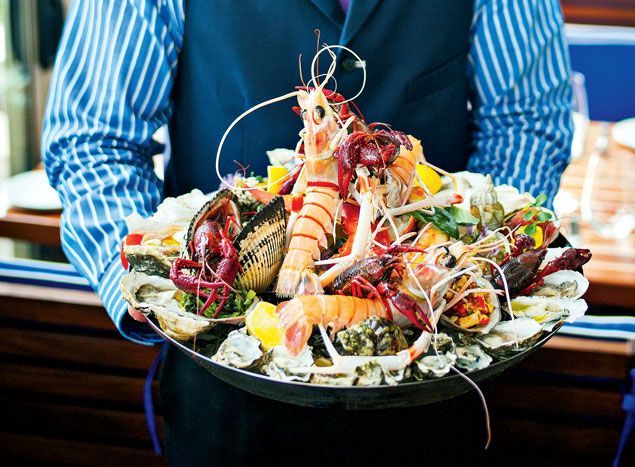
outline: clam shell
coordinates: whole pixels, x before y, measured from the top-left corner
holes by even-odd
[[[253,290],[258,293],[264,292],[274,281],[282,264],[285,240],[286,222],[286,214],[282,197],[277,197],[256,214],[253,218],[242,230],[235,240],[234,245],[238,252],[241,269],[235,283],[241,288]]]
[[[123,297],[131,306],[138,309],[147,314],[152,313],[156,318],[164,332],[169,336],[178,340],[189,340],[217,323],[238,324],[244,321],[244,317],[237,317],[217,319],[210,319],[203,316],[199,316],[181,309],[176,297],[181,293],[171,280],[157,276],[143,274],[134,270],[121,279],[120,286]]]
[[[181,257],[191,259],[191,252],[189,247],[197,227],[205,220],[218,214],[217,207],[220,201],[227,199],[230,201],[229,208],[234,212],[236,219],[240,218],[238,209],[232,199],[232,195],[230,191],[225,189],[219,191],[197,211],[191,220],[182,245]]]
[[[515,298],[511,302],[514,316],[531,319],[542,326],[544,330],[551,331],[556,324],[563,321],[569,322],[573,322],[585,313],[588,307],[586,301],[579,299],[554,298],[538,296],[520,296]]]
[[[487,352],[495,356],[501,357],[521,351],[529,346],[538,339],[542,332],[543,327],[531,318],[517,318],[513,320],[501,322],[494,327],[488,334],[476,337],[476,341],[482,345]]]
[[[469,329],[463,328],[452,322],[445,314],[441,315],[440,320],[443,324],[449,327],[466,333],[481,334],[487,334],[492,328],[498,324],[501,319],[501,309],[499,300],[497,295],[492,292],[489,296],[493,306],[493,310],[491,314],[489,323],[483,326],[476,326]],[[495,290],[491,282],[483,278],[479,278],[475,281],[479,288],[485,288]]]
[[[544,285],[536,289],[533,293],[534,296],[541,296],[557,298],[566,298],[575,300],[583,296],[589,286],[589,281],[580,273],[576,271],[566,270],[557,271],[543,278]]]

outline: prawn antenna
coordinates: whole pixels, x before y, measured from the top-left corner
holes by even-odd
[[[304,88],[305,87],[306,89],[307,86],[303,78],[302,59],[302,54],[300,53],[298,57],[299,74],[300,80]]]

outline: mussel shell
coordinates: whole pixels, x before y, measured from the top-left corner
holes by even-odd
[[[233,200],[233,196],[230,190],[225,189],[217,192],[215,194],[210,200],[205,203],[193,217],[191,221],[184,239],[181,252],[181,257],[191,259],[191,251],[190,246],[197,228],[205,220],[218,214],[217,209],[216,209],[221,201],[229,200],[229,208],[234,212],[236,220],[240,218],[238,209]]]
[[[282,197],[276,197],[267,205],[256,214],[242,230],[234,241],[234,245],[238,252],[239,262],[241,268],[235,283],[241,288],[248,290],[253,290],[258,293],[265,291],[274,281],[282,264],[285,241],[286,221],[286,214]]]
[[[500,302],[497,295],[494,292],[489,294],[489,299],[493,306],[493,309],[488,323],[483,326],[475,326],[471,328],[464,328],[454,323],[444,314],[441,315],[440,320],[443,324],[449,327],[465,333],[486,334],[501,321],[501,309]],[[476,280],[476,283],[479,288],[484,288],[494,290],[493,285],[487,280],[481,277]]]

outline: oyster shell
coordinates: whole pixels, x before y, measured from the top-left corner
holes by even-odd
[[[449,373],[451,368],[455,363],[457,358],[455,354],[449,352],[436,355],[428,355],[421,358],[412,364],[413,372],[413,376],[418,380],[444,376]]]
[[[344,350],[346,355],[372,356],[393,355],[400,351],[408,348],[408,343],[400,327],[383,318],[374,316],[365,320],[337,333],[337,337]]]
[[[243,321],[245,317],[238,317],[211,319],[188,312],[180,306],[180,299],[183,292],[178,289],[171,280],[159,276],[143,274],[133,270],[122,278],[120,285],[123,297],[131,306],[147,313],[152,313],[156,318],[160,326],[167,335],[178,340],[188,340],[208,329],[217,323],[237,324]]]
[[[143,244],[131,245],[124,244],[122,252],[133,270],[150,275],[156,275],[167,278],[172,262],[179,255],[182,242],[192,217],[208,200],[208,197],[198,190],[193,191],[175,198],[166,198],[158,207],[156,212],[151,216],[145,219],[136,212],[125,218],[129,232],[143,235]],[[163,242],[165,238],[170,238],[171,242]]]
[[[338,386],[342,386],[349,387],[354,385],[357,379],[357,375],[353,374],[354,375],[337,375],[317,374],[313,374],[311,377],[310,382],[314,384],[327,385]]]
[[[171,280],[156,276],[143,274],[133,270],[127,275],[122,278],[120,285],[124,299],[132,306],[146,313],[152,312],[157,319],[161,327],[168,336],[178,340],[187,340],[211,327],[213,323],[206,318],[189,313],[181,309],[177,297],[181,293]]]
[[[589,281],[580,273],[576,271],[566,270],[561,270],[553,273],[543,278],[544,285],[534,290],[532,294],[535,296],[539,296],[557,298],[566,298],[575,300],[583,296],[589,286]]]
[[[285,241],[286,223],[286,214],[282,197],[276,197],[253,217],[234,240],[234,245],[238,252],[241,269],[236,279],[236,284],[246,290],[253,290],[258,293],[265,291],[274,281],[282,264]]]
[[[467,346],[456,346],[455,353],[457,357],[456,366],[461,369],[468,371],[483,369],[489,366],[493,360],[489,355],[485,353],[479,345],[471,345]]]
[[[291,354],[284,346],[277,346],[265,355],[265,362],[261,368],[262,371],[273,379],[284,381],[297,381],[308,382],[311,377],[311,373],[299,374],[288,371],[297,368],[307,368],[313,365],[312,351],[310,346],[306,346],[300,354],[296,355]]]
[[[447,312],[441,315],[440,320],[443,324],[462,332],[476,334],[486,334],[501,321],[501,308],[498,296],[494,293],[489,293],[487,296],[493,308],[491,313],[489,316],[490,319],[488,323],[482,326],[474,326],[470,328],[464,328],[452,322],[446,314]],[[481,277],[476,280],[476,285],[480,288],[495,290],[491,282]]]
[[[410,370],[406,368],[393,372],[386,370],[379,361],[372,360],[354,369],[356,370],[349,374],[337,374],[333,375],[323,374],[313,374],[310,381],[315,384],[323,384],[339,386],[376,386],[384,384],[393,386],[402,381],[410,375]]]
[[[245,327],[244,329],[232,331],[223,342],[214,356],[211,357],[213,361],[236,368],[247,368],[253,366],[263,355],[260,347],[260,343],[257,339],[246,334]]]
[[[185,231],[195,213],[210,199],[198,189],[194,189],[189,193],[184,194],[175,198],[171,197],[165,198],[159,205],[156,212],[151,216],[145,219],[137,213],[132,214],[126,218],[126,222],[129,232],[139,233],[142,234],[156,232],[164,228],[174,226],[182,226],[183,230]]]
[[[178,257],[180,250],[180,246],[164,246],[142,245],[124,245],[123,252],[132,269],[138,272],[150,275],[154,275],[168,278],[171,265],[174,259]]]
[[[573,322],[579,317],[584,315],[588,307],[585,301],[581,299],[552,298],[539,296],[519,296],[511,300],[513,315],[522,318],[529,318],[542,325],[543,329],[550,332],[556,324],[563,321]]]
[[[476,336],[475,340],[482,345],[486,352],[497,357],[504,357],[524,350],[535,342],[539,338],[542,333],[542,326],[530,318],[517,318],[512,321],[503,321],[496,325],[488,334]]]
[[[535,198],[528,193],[520,193],[517,188],[509,185],[496,185],[495,190],[499,202],[503,207],[506,216],[535,202]],[[463,202],[455,205],[468,210],[470,209],[470,200],[471,196],[483,183],[486,175],[463,171],[454,174],[459,183],[459,189],[464,197]],[[448,190],[453,190],[453,180],[446,176],[443,179],[443,191]]]

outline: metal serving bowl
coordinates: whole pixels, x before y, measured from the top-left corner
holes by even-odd
[[[377,409],[426,405],[454,398],[469,391],[474,388],[460,375],[454,374],[438,378],[389,386],[357,386],[349,387],[297,382],[284,382],[262,375],[220,364],[201,354],[184,344],[166,335],[153,317],[149,317],[150,326],[167,341],[183,352],[212,374],[227,383],[256,395],[283,402],[312,407],[348,409]],[[560,326],[556,326],[553,331],[543,334],[535,345],[506,359],[492,363],[486,368],[463,373],[476,383],[480,384],[497,376],[509,368],[517,364],[535,351],[555,335]],[[561,236],[551,245],[555,247],[572,246]]]
[[[149,318],[150,326],[167,341],[183,352],[212,374],[227,383],[253,394],[275,400],[303,406],[348,409],[374,409],[426,405],[456,397],[469,391],[473,387],[460,376],[455,374],[433,379],[406,383],[393,386],[346,387],[296,382],[284,382],[272,379],[267,376],[219,364],[165,334],[154,319]],[[558,329],[542,336],[534,346],[511,357],[491,364],[486,368],[465,373],[470,379],[479,384],[497,376],[510,367],[514,366],[535,351],[552,337]]]

